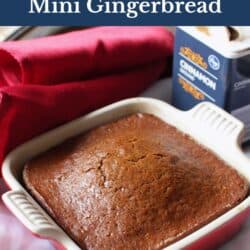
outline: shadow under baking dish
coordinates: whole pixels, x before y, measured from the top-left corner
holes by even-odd
[[[40,237],[47,238],[54,240],[63,248],[72,250],[80,248],[71,239],[51,218],[26,191],[21,180],[23,168],[26,162],[38,155],[60,144],[70,138],[74,137],[102,124],[108,123],[128,115],[135,113],[145,113],[152,114],[181,131],[190,136],[204,147],[211,151],[235,169],[250,182],[250,163],[243,153],[239,145],[241,141],[243,130],[243,124],[224,111],[209,103],[201,103],[193,109],[187,112],[180,111],[165,103],[160,101],[148,98],[133,98],[116,103],[91,113],[78,119],[44,134],[22,145],[8,155],[4,162],[2,170],[4,179],[12,191],[7,192],[2,196],[5,203],[16,216],[27,228]],[[249,214],[250,198],[249,196],[237,206],[210,223],[166,248],[167,249],[208,249],[222,242],[232,235],[239,227]],[[227,148],[225,151],[225,144]]]

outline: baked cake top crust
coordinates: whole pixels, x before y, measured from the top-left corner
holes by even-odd
[[[145,114],[136,114],[92,130],[85,134],[70,140],[29,162],[26,166],[24,172],[24,181],[27,187],[52,216],[82,248],[93,249],[158,249],[176,241],[214,219],[244,199],[248,191],[248,184],[239,174],[209,151],[205,149],[188,137],[154,116]]]

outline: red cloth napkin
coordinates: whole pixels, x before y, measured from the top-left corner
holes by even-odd
[[[1,133],[0,150],[0,163],[7,153],[18,145],[47,130],[78,117],[83,114],[124,98],[135,96],[137,95],[159,77],[165,66],[165,62],[163,61],[158,63],[154,63],[125,73],[106,76],[92,80],[87,80],[79,82],[49,86],[43,85],[24,85],[4,87],[0,91],[0,129]]]
[[[0,47],[0,86],[0,135],[0,165],[7,154],[17,146],[32,138],[46,131],[80,116],[86,113],[116,101],[126,98],[136,96],[153,82],[158,79],[167,67],[168,57],[171,57],[173,48],[173,37],[165,28],[153,27],[123,27],[102,27],[91,30],[76,32],[64,35],[28,41],[2,43]]]
[[[0,85],[12,85],[20,83],[29,84],[51,84],[72,81],[77,81],[90,78],[119,72],[160,60],[172,54],[173,35],[164,28],[158,27],[100,27],[81,31],[73,32],[66,34],[25,41],[12,42],[8,42],[0,44]]]

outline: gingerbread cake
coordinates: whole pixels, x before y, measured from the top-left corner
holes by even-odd
[[[226,164],[210,151],[202,147],[188,136],[154,116],[146,114],[135,114],[109,124],[101,126],[68,141],[28,162],[23,173],[24,184],[31,193],[74,241],[83,249],[160,249],[180,239],[213,220],[241,202],[248,194],[248,183],[232,168]]]

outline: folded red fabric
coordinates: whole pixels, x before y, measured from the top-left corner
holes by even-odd
[[[166,66],[166,60],[145,65],[123,73],[100,77],[96,79],[57,85],[24,85],[8,86],[0,88],[0,129],[1,133],[0,148],[0,164],[2,163],[4,156],[18,145],[45,131],[78,117],[83,114],[124,98],[136,96],[160,76]]]
[[[73,32],[66,34],[36,39],[27,41],[7,42],[0,44],[0,85],[31,84],[52,84],[73,81],[77,81],[94,77],[121,72],[146,64],[164,59],[172,55],[173,45],[173,35],[166,28],[160,27],[99,27],[81,31]]]

